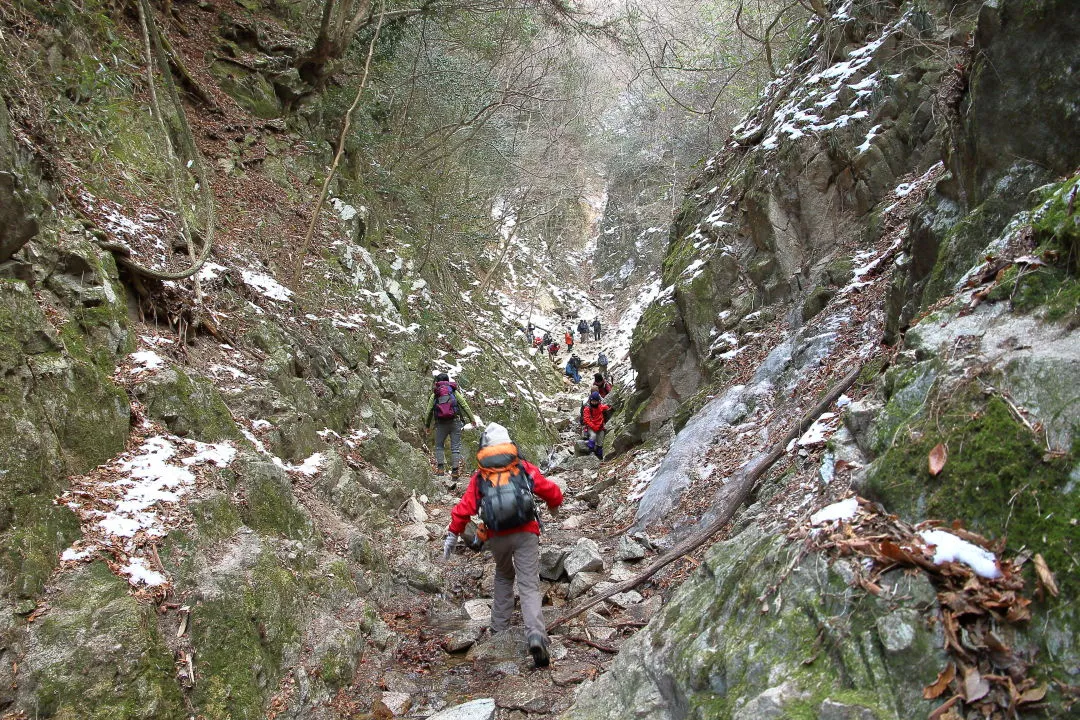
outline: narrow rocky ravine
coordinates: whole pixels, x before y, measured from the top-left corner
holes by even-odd
[[[462,718],[490,717],[490,708],[499,707],[501,718],[552,718],[569,708],[576,685],[597,676],[623,643],[660,610],[662,600],[657,588],[619,594],[592,611],[552,631],[551,667],[535,670],[527,651],[519,612],[510,631],[492,637],[488,628],[494,562],[486,552],[475,552],[461,542],[449,561],[442,561],[442,542],[451,509],[467,484],[467,476],[455,483],[447,477],[436,477],[436,484],[447,490],[434,496],[410,500],[400,513],[408,535],[421,525],[430,537],[428,552],[443,574],[443,593],[393,597],[383,610],[383,617],[399,642],[390,663],[361,663],[354,686],[356,707],[366,707],[374,698],[375,718],[382,706],[394,716],[422,716],[468,701],[491,698],[494,703],[476,702]],[[590,594],[633,577],[643,561],[656,553],[645,534],[626,535],[634,514],[624,501],[630,484],[622,472],[628,457],[600,462],[594,456],[570,457],[578,433],[577,414],[595,368],[585,367],[580,386],[565,380],[565,390],[554,398],[560,413],[569,420],[549,458],[540,459],[548,477],[564,490],[564,504],[554,520],[543,510],[541,544],[541,575],[545,618],[550,624]],[[613,351],[613,345],[605,339],[576,344],[574,350],[582,359]],[[560,372],[570,354],[562,348],[553,367]]]

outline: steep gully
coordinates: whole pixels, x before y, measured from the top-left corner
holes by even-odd
[[[536,671],[527,653],[519,613],[510,631],[493,637],[488,630],[494,562],[486,552],[477,553],[460,544],[449,561],[441,561],[443,532],[431,532],[430,555],[443,569],[445,593],[394,598],[382,614],[401,641],[391,667],[361,661],[352,688],[356,708],[373,707],[373,717],[420,716],[472,700],[487,699],[470,705],[468,717],[555,717],[571,705],[576,685],[596,677],[621,644],[661,608],[661,584],[618,594],[586,616],[551,632],[551,668]],[[547,476],[564,490],[565,501],[557,519],[542,517],[541,568],[545,617],[551,625],[588,594],[632,578],[655,548],[644,535],[624,536],[628,525],[615,510],[625,499],[627,456],[598,464],[592,456],[570,459],[563,453],[553,467],[546,467]],[[428,530],[447,527],[449,512],[466,486],[467,475],[457,482],[442,478],[446,492],[422,504],[412,499],[402,511],[411,522],[426,516]],[[586,366],[580,386],[565,379],[565,389],[556,398],[559,410],[572,419],[561,432],[558,447],[571,448],[578,434],[576,417],[594,368]],[[573,350],[585,358],[614,353],[610,334],[597,341],[578,342]],[[552,363],[560,374],[569,355],[564,347]],[[474,467],[473,448],[466,436],[465,465]],[[606,327],[612,327],[612,316],[601,317]]]

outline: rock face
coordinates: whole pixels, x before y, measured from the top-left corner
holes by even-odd
[[[11,138],[9,113],[6,104],[0,98],[0,263],[7,261],[38,233],[39,227],[38,220],[32,209],[32,203],[17,172]]]
[[[811,44],[771,87],[759,107],[735,130],[729,148],[712,159],[693,187],[673,225],[658,295],[635,330],[632,354],[639,392],[632,401],[630,435],[640,437],[675,415],[680,405],[704,386],[724,377],[737,349],[775,318],[794,309],[805,321],[851,279],[850,259],[836,255],[836,247],[859,237],[882,209],[874,207],[905,180],[920,177],[944,160],[947,175],[930,204],[942,218],[937,227],[931,214],[911,227],[909,296],[934,268],[942,236],[963,212],[983,204],[990,192],[1008,178],[1008,208],[995,208],[993,227],[979,226],[980,238],[996,232],[1033,187],[1074,168],[1076,108],[1060,98],[1076,95],[1073,23],[1054,20],[1074,9],[1067,2],[1034,12],[1011,3],[966,6],[965,19],[951,26],[947,17],[890,12],[855,2],[850,15],[824,23]],[[959,258],[958,238],[942,256],[954,276],[971,266],[985,243],[969,246]],[[1064,94],[1035,92],[1028,80],[1033,74],[1051,84],[1060,76]],[[957,75],[956,66],[966,67],[968,34],[977,38],[969,75]],[[899,327],[914,316],[919,298],[896,300],[907,309]],[[1020,124],[1018,107],[1038,108]],[[1013,73],[999,71],[1014,63],[1024,66]],[[1026,105],[1013,104],[1017,96],[1030,99]]]
[[[756,599],[764,593],[780,568],[787,566],[798,549],[756,527],[712,548],[704,562],[705,569],[681,587],[661,615],[624,646],[610,672],[579,690],[575,706],[564,716],[569,720],[621,719],[631,712],[660,720],[680,718],[749,718],[815,716],[841,702],[855,717],[906,718],[928,714],[935,704],[922,699],[922,687],[933,681],[945,659],[940,633],[916,609],[936,596],[930,583],[897,571],[886,578],[888,600],[875,598],[847,585],[850,569],[833,568],[818,558],[799,564],[778,590],[778,608],[764,612]]]
[[[857,588],[858,569],[846,561],[812,551],[797,561],[773,514],[786,493],[830,483],[841,458],[853,468],[854,489],[911,523],[933,520],[978,532],[1009,554],[1038,552],[1070,588],[1076,575],[1077,439],[1080,428],[1077,266],[1072,258],[1080,236],[1075,204],[1080,158],[1077,94],[1079,5],[1053,1],[1044,7],[1007,1],[925,6],[917,11],[856,2],[819,26],[815,38],[701,175],[673,226],[660,294],[636,330],[633,349],[640,390],[632,402],[630,436],[645,437],[663,421],[686,421],[639,506],[639,522],[694,520],[665,515],[705,463],[678,456],[682,437],[689,455],[753,437],[753,417],[775,414],[777,400],[801,392],[796,379],[831,361],[842,326],[821,330],[861,280],[885,272],[890,284],[878,305],[856,322],[885,328],[884,341],[898,346],[890,369],[829,421],[844,424],[820,454],[821,473],[798,487],[775,477],[761,483],[755,503],[735,517],[729,539],[712,547],[701,569],[621,652],[604,676],[582,688],[566,718],[896,718],[927,716],[944,700],[925,701],[922,691],[948,662],[938,587],[919,576],[890,571],[879,595]],[[1042,657],[1038,673],[1067,685],[1080,660],[1080,618],[1072,604],[1041,594],[1033,571],[1024,573],[1037,622],[1000,626],[1010,648],[1027,658]],[[868,246],[884,236],[891,246],[875,268],[834,252],[834,245]],[[676,389],[665,377],[692,365],[701,380]],[[906,224],[883,228],[892,205],[910,203]],[[949,451],[944,469],[931,475],[927,460],[939,443]],[[1049,715],[1067,715],[1068,698],[1051,690],[1047,697]],[[802,437],[789,448],[787,471],[799,470]],[[687,396],[709,393],[696,415],[684,407]],[[734,399],[744,400],[743,414],[722,416]],[[768,426],[770,443],[794,420]],[[719,485],[739,477],[729,469],[710,478]],[[913,186],[929,188],[924,197],[904,199]],[[817,402],[813,395],[799,399],[801,409]]]

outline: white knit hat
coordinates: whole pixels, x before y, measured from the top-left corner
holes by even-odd
[[[507,429],[498,423],[493,422],[488,424],[482,434],[480,446],[487,447],[511,442]]]

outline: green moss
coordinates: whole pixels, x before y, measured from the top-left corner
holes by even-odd
[[[136,391],[143,401],[150,416],[163,422],[176,434],[207,442],[213,442],[225,439],[241,439],[240,434],[229,410],[212,382],[206,378],[192,377],[177,368],[171,368],[137,387]]]
[[[249,463],[242,471],[245,501],[240,513],[245,524],[255,530],[276,534],[295,539],[311,539],[313,531],[311,522],[294,497],[289,480],[279,468],[269,463]]]
[[[188,505],[195,521],[196,532],[201,541],[207,544],[212,544],[230,538],[242,524],[242,518],[237,508],[233,503],[228,495],[218,494],[204,500]]]
[[[303,607],[303,595],[292,573],[281,565],[272,553],[263,550],[252,570],[249,583],[238,579],[215,598],[197,605],[192,614],[192,641],[197,650],[196,667],[199,681],[191,695],[197,710],[209,720],[234,720],[263,717],[263,706],[277,686],[283,670],[282,664],[286,649],[297,644],[300,634],[298,625]]]
[[[175,678],[172,655],[159,635],[154,606],[139,604],[129,593],[127,583],[113,575],[103,563],[97,562],[70,575],[59,592],[51,597],[49,611],[31,628],[41,652],[28,662],[29,673],[36,681],[33,691],[36,713],[43,717],[53,717],[68,720],[182,719],[188,716]]]
[[[995,396],[984,403],[978,396],[962,395],[937,399],[945,406],[935,413],[933,422],[917,421],[910,427],[917,440],[896,442],[873,464],[868,479],[868,490],[889,508],[911,522],[929,518],[962,521],[966,526],[993,539],[1006,538],[1012,550],[1024,547],[1041,553],[1057,574],[1064,593],[1070,595],[1080,590],[1076,560],[1080,550],[1071,520],[1080,516],[1080,495],[1066,491],[1077,451],[1075,443],[1071,457],[1045,458],[1045,450],[1026,427],[1014,419],[1006,403]],[[928,453],[939,443],[944,443],[950,455],[940,476],[930,477],[928,469]]]
[[[44,585],[57,565],[59,554],[80,535],[78,518],[67,507],[55,505],[51,495],[23,495],[12,498],[10,510],[15,522],[2,536],[2,548],[0,552],[0,565],[10,586],[2,589],[4,593],[11,592],[16,598],[37,599],[43,591]]]

